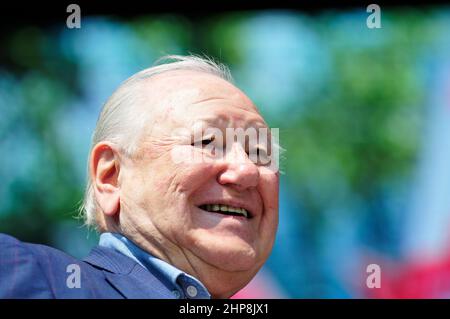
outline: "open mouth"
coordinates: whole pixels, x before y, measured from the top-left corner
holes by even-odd
[[[205,205],[200,205],[199,208],[206,211],[225,215],[234,216],[244,217],[248,219],[252,217],[250,213],[250,212],[243,208],[230,206],[229,205],[215,204],[203,204]]]

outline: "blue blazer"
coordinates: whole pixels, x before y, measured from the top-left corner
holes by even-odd
[[[175,297],[169,288],[164,285],[157,275],[144,268],[132,259],[112,249],[96,246],[84,260],[79,260],[61,251],[47,246],[20,242],[16,238],[0,233],[0,299],[9,298],[75,298],[79,299],[118,298],[149,299],[147,298],[172,299]],[[79,284],[74,285],[73,279],[75,274],[79,274]]]

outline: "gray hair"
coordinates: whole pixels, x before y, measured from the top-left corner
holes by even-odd
[[[231,83],[232,83],[232,78],[229,70],[226,66],[206,57],[192,56],[167,55],[156,61],[154,66],[143,70],[133,75],[122,83],[109,98],[103,106],[94,131],[90,150],[90,154],[95,145],[103,141],[108,141],[117,144],[127,155],[132,155],[137,149],[140,133],[143,131],[145,122],[144,118],[140,112],[133,112],[133,107],[139,104],[141,96],[141,85],[146,79],[162,73],[178,70],[186,70],[197,71],[215,75]],[[89,154],[87,169],[87,183],[83,200],[80,210],[80,216],[88,226],[96,226],[96,218],[97,208],[95,196],[92,183],[90,176],[90,155]]]

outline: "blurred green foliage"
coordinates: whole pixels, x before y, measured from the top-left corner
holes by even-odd
[[[271,126],[280,128],[281,144],[286,150],[282,179],[290,188],[310,222],[313,245],[318,245],[322,237],[320,231],[326,222],[324,212],[337,207],[347,216],[375,215],[400,212],[381,212],[376,204],[386,187],[401,191],[411,182],[422,142],[427,95],[426,76],[426,59],[448,29],[436,8],[423,10],[393,10],[383,13],[383,29],[370,30],[365,26],[365,11],[336,12],[327,11],[315,16],[286,11],[238,12],[215,15],[194,21],[179,15],[142,16],[125,21],[115,18],[87,17],[81,30],[68,30],[62,25],[50,25],[45,28],[25,26],[4,37],[0,52],[0,180],[0,231],[12,234],[23,240],[46,243],[62,248],[70,248],[70,241],[87,233],[74,218],[83,193],[85,178],[84,167],[92,131],[102,103],[120,82],[165,54],[207,54],[230,66],[236,82],[257,104]],[[72,227],[78,231],[65,232]]]

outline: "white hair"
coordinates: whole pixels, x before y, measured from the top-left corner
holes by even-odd
[[[143,96],[141,85],[145,80],[158,74],[178,70],[186,70],[197,71],[215,75],[231,83],[232,79],[229,69],[225,65],[218,63],[207,57],[203,58],[198,56],[190,56],[168,55],[156,61],[155,66],[143,70],[133,75],[122,83],[109,98],[103,106],[94,131],[90,151],[90,155],[95,145],[103,141],[108,141],[117,144],[126,154],[131,155],[135,153],[137,149],[140,134],[144,128],[144,124],[147,122],[140,112],[136,112],[136,106],[139,105]],[[96,200],[90,175],[90,156],[89,154],[87,169],[87,183],[83,200],[80,210],[80,215],[84,220],[85,224],[89,226],[96,226],[96,219],[97,209]]]

